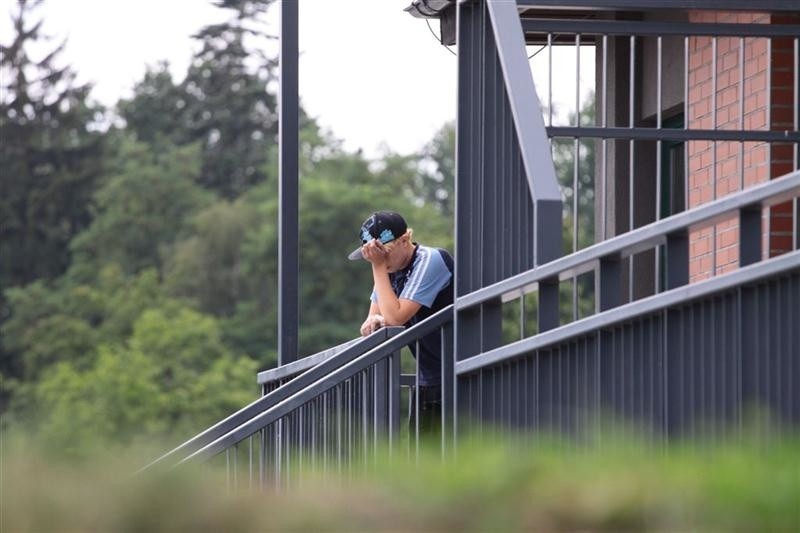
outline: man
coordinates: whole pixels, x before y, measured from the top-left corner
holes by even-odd
[[[383,326],[411,326],[425,319],[453,302],[453,259],[446,250],[425,246],[412,241],[413,230],[409,228],[401,215],[388,211],[378,211],[369,216],[361,226],[360,237],[362,245],[349,255],[349,259],[356,260],[363,258],[371,264],[374,284],[368,316],[361,327],[361,335],[366,336]],[[441,336],[439,331],[434,331],[419,340],[419,354],[415,343],[409,346],[417,361],[419,371],[420,425],[422,431],[434,430],[441,413]]]

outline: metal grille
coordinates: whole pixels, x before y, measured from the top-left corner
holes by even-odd
[[[764,409],[783,423],[800,423],[800,389],[796,385],[800,353],[800,267],[790,267],[789,271],[763,280],[676,305],[579,336],[458,375],[459,426],[511,429],[524,428],[570,435],[599,426],[606,416],[655,438],[684,435],[708,439],[719,438],[739,428],[749,409]]]

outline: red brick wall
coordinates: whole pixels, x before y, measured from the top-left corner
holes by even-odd
[[[688,128],[744,130],[792,129],[793,93],[793,44],[791,39],[773,39],[771,52],[765,38],[744,38],[744,66],[740,64],[740,39],[736,37],[721,37],[717,39],[716,62],[716,100],[714,96],[713,69],[714,65],[712,37],[689,37],[688,92]],[[745,188],[792,171],[792,146],[761,143],[718,142],[692,141],[687,144],[688,168],[688,206],[693,207],[739,190],[742,170]],[[734,216],[712,228],[690,232],[690,281],[697,281],[713,275],[735,269],[738,264],[738,220]],[[771,213],[764,218],[765,234],[764,248],[772,256],[791,250],[792,205],[772,207]],[[692,12],[690,22],[751,23],[791,23],[787,19],[760,13]],[[744,101],[743,116],[740,100],[742,67],[744,76]]]

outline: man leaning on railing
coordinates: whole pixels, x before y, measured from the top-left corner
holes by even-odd
[[[360,235],[361,245],[348,256],[352,260],[364,259],[371,263],[374,283],[368,315],[361,327],[361,335],[367,336],[383,326],[412,326],[451,304],[453,300],[453,259],[446,250],[422,245],[412,241],[413,230],[407,227],[406,221],[398,213],[387,211],[378,211],[369,216],[361,226]],[[438,330],[427,335],[409,347],[417,362],[418,368],[419,390],[420,431],[426,433],[436,429],[439,425],[441,414],[441,336]],[[411,411],[412,418],[416,410],[412,404]]]

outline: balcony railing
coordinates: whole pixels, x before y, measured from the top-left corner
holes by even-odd
[[[800,137],[800,24],[702,22],[716,2],[510,2],[479,0],[468,2],[438,2],[428,16],[455,17],[459,67],[457,139],[455,304],[407,330],[389,329],[261,374],[262,397],[154,462],[171,465],[216,458],[227,463],[230,487],[292,483],[305,468],[341,470],[363,462],[383,448],[397,454],[401,447],[401,386],[408,385],[418,395],[417,379],[400,374],[400,349],[435,331],[442,336],[442,452],[449,453],[462,428],[497,428],[580,433],[608,415],[637,425],[658,441],[685,434],[717,438],[738,427],[750,406],[768,408],[779,421],[800,424],[800,389],[795,383],[800,365],[800,263],[798,220]],[[793,98],[789,104],[766,102],[764,123],[748,119],[747,62],[761,46],[767,63],[750,77],[753,88],[771,96],[775,72]],[[554,123],[553,79],[577,75],[573,124]],[[594,53],[596,113],[582,121],[580,52],[589,46]],[[543,107],[532,81],[526,44],[548,53],[531,61],[546,61],[547,101]],[[698,275],[696,265],[703,239],[711,243],[709,276]],[[574,46],[576,72],[556,68],[553,57]],[[725,264],[718,264],[721,228],[736,232]],[[677,7],[702,10],[701,22],[667,20]],[[572,151],[571,165],[553,164],[563,138]],[[420,433],[418,424],[409,428],[408,451],[418,450]],[[771,238],[789,235],[791,246],[778,251]],[[767,2],[781,16],[791,15],[785,3]],[[586,170],[582,165],[589,150],[599,157]],[[589,220],[591,231],[583,242],[578,236]],[[777,231],[776,223],[789,219],[789,227]],[[572,234],[562,236],[562,221]],[[708,80],[698,73],[707,65]]]

